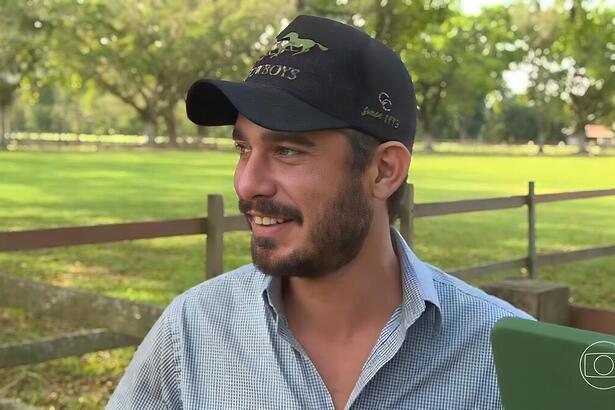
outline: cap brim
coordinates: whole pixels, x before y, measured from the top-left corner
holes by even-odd
[[[251,121],[265,128],[282,131],[305,131],[326,129],[345,128],[350,127],[347,123],[320,111],[285,91],[268,85],[248,82],[233,82],[221,80],[210,80],[204,79],[196,82],[192,85],[187,94],[186,103],[187,116],[194,123],[205,126],[230,125],[235,123],[239,112]]]

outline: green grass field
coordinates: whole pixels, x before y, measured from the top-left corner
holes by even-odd
[[[20,152],[0,153],[0,230],[16,230],[205,216],[207,193],[223,193],[227,213],[237,213],[232,178],[236,154],[225,152],[167,152],[134,153],[90,152]],[[0,272],[65,286],[71,286],[163,306],[179,293],[204,279],[204,236],[192,236],[21,252],[0,253]],[[536,181],[536,193],[615,188],[615,157],[478,155],[428,154],[417,153],[412,162],[409,181],[415,184],[416,202],[427,202],[526,194],[528,180]],[[526,208],[419,219],[415,223],[415,250],[422,259],[446,269],[460,268],[524,256],[526,252]],[[0,371],[0,396],[17,397],[28,402],[55,408],[100,408],[117,382],[134,349],[120,349],[35,365]],[[552,252],[615,244],[615,197],[539,204],[537,214],[538,252]],[[570,285],[575,302],[615,308],[615,256],[540,269],[539,277]],[[33,318],[20,311],[0,308],[0,344],[61,333],[73,329],[63,323]],[[249,238],[246,232],[225,235],[225,268],[230,269],[249,262]],[[514,275],[521,276],[524,272],[512,271],[488,277],[476,282]]]

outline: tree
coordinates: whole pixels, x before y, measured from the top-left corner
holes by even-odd
[[[117,0],[107,1],[74,2],[66,0],[56,0],[53,8],[57,26],[53,43],[57,65],[71,73],[77,73],[84,82],[93,81],[103,90],[113,95],[136,111],[145,125],[149,142],[153,143],[160,127],[164,126],[172,144],[176,144],[176,107],[184,100],[187,89],[194,80],[201,77],[218,77],[237,78],[245,76],[255,50],[254,43],[268,42],[274,31],[272,24],[280,21],[287,8],[282,1],[261,2],[254,0],[238,2],[213,1],[147,0],[126,2]]]
[[[0,27],[3,27],[0,31],[0,150],[5,149],[9,130],[9,114],[15,93],[26,76],[34,73],[45,52],[44,41],[48,32],[46,24],[36,15],[35,10],[38,2],[32,0],[27,2],[13,2],[9,0],[1,0],[0,5]]]
[[[502,72],[509,67],[510,62],[520,58],[520,45],[517,41],[515,32],[510,29],[510,17],[506,9],[502,7],[486,8],[479,17],[464,16],[458,12],[452,12],[446,20],[438,24],[433,24],[402,52],[402,57],[414,71],[418,99],[426,149],[431,150],[432,139],[438,117],[447,116],[453,120],[460,135],[467,136],[472,128],[476,132],[476,122],[482,118],[487,94],[495,89],[503,89]]]
[[[332,17],[357,25],[398,52],[411,73],[415,87],[419,109],[419,129],[423,134],[427,151],[431,149],[433,135],[438,122],[442,117],[452,117],[458,133],[465,135],[471,132],[476,132],[483,117],[484,101],[487,93],[502,86],[502,73],[513,59],[520,58],[515,34],[509,30],[510,18],[504,7],[487,9],[478,19],[464,16],[450,2],[385,0],[358,0],[336,3],[314,0],[298,0],[298,6],[305,12],[313,12]]]
[[[556,118],[545,119],[550,116],[566,117],[566,110],[570,112],[575,135],[579,138],[579,153],[587,153],[585,126],[594,121],[611,116],[615,105],[613,99],[615,92],[615,64],[613,60],[615,45],[615,28],[612,24],[615,14],[613,10],[596,6],[590,9],[588,2],[574,0],[568,4],[559,1],[554,8],[541,11],[537,2],[529,11],[521,14],[517,20],[520,25],[524,24],[530,46],[525,61],[532,68],[528,93],[540,112],[543,132]]]
[[[564,100],[570,102],[575,121],[574,122],[576,133],[579,137],[579,153],[587,153],[585,126],[600,117],[610,114],[615,106],[612,101],[615,93],[615,63],[613,59],[613,45],[615,41],[615,11],[597,8],[592,12],[586,8],[584,1],[574,0],[569,10],[565,33],[560,42],[556,43],[556,48],[563,55],[567,55],[561,61],[561,65],[566,71],[563,91],[561,95]]]
[[[399,0],[350,0],[333,2],[329,0],[296,0],[296,8],[299,13],[317,14],[323,16],[336,19],[363,29],[377,39],[383,42],[397,52],[403,50],[409,41],[420,35],[428,25],[443,21],[449,13],[448,3],[430,0],[411,1]]]

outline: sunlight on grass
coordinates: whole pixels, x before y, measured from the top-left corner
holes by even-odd
[[[236,154],[225,152],[166,152],[133,153],[93,152],[24,152],[0,153],[1,180],[0,185],[0,230],[16,230],[206,216],[207,193],[220,193],[225,197],[225,213],[237,214],[237,202],[233,187],[233,176]],[[197,235],[18,252],[0,253],[0,272],[63,286],[80,288],[111,296],[164,306],[176,296],[204,279],[206,237]],[[606,157],[550,156],[546,157],[428,154],[417,152],[413,158],[409,179],[415,186],[415,198],[418,203],[527,194],[527,181],[536,181],[536,193],[615,188],[615,159]],[[522,257],[527,254],[527,209],[515,209],[416,219],[415,224],[415,252],[425,261],[449,270]],[[130,359],[133,349],[118,349],[7,370],[0,371],[0,393],[39,405],[73,409],[102,408]],[[537,205],[538,252],[555,252],[615,244],[615,197]],[[574,302],[615,308],[615,257],[540,268],[539,278],[570,285]],[[57,334],[74,329],[50,320],[30,317],[26,312],[14,309],[0,309],[0,344]],[[225,234],[224,269],[229,270],[250,262],[250,236],[247,231]],[[521,276],[527,273],[512,270],[471,281],[478,284],[509,276]]]

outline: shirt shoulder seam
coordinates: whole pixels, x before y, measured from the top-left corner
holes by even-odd
[[[471,297],[482,302],[491,306],[502,310],[510,314],[517,316],[519,315],[519,311],[512,310],[505,306],[500,304],[495,303],[482,295],[478,295],[474,293],[469,292],[459,287],[447,280],[435,277],[432,275],[433,280],[443,285],[454,288],[455,291]],[[432,268],[429,269],[432,270]]]

